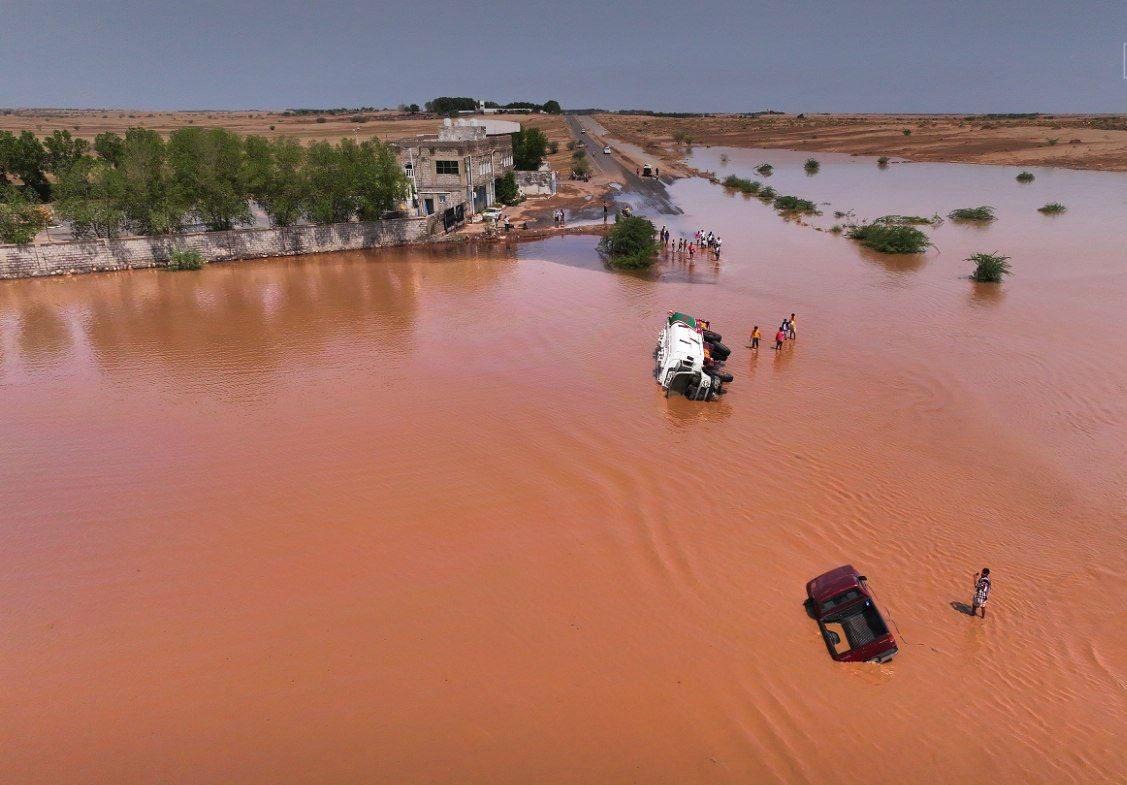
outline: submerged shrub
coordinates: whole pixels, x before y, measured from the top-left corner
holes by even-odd
[[[902,130],[902,134],[905,136],[910,136],[912,133],[911,129],[906,128]]]
[[[816,173],[820,168],[820,162],[813,158],[808,158],[804,164],[804,168],[807,173]]]
[[[771,201],[776,197],[777,193],[772,187],[768,186],[761,188],[757,195],[761,199],[765,201]]]
[[[841,234],[843,230],[842,225],[835,224],[830,228],[829,232],[836,234]]]
[[[648,219],[635,216],[620,218],[600,242],[598,248],[600,253],[609,264],[614,267],[628,269],[647,268],[654,263],[659,248],[655,239],[656,229]]]
[[[194,249],[175,249],[170,252],[167,267],[170,270],[200,270],[204,266],[205,262],[198,250]]]
[[[816,205],[811,201],[788,195],[776,197],[772,206],[777,210],[790,213],[807,214],[819,214]]]
[[[1067,208],[1064,204],[1056,202],[1050,203],[1038,208],[1038,211],[1044,214],[1057,214],[1065,212]]]
[[[757,194],[761,188],[761,184],[757,181],[752,181],[733,175],[729,175],[722,183],[724,187],[736,190],[746,194]]]
[[[1016,180],[1021,183],[1026,183],[1034,181],[1035,177],[1031,172],[1023,171],[1016,176]]]
[[[900,215],[894,214],[880,217],[873,221],[874,224],[889,225],[937,225],[943,221],[938,215],[927,217],[912,215]]]
[[[991,221],[995,220],[994,209],[990,206],[981,206],[977,207],[959,208],[949,213],[948,217],[954,220],[967,221]]]
[[[890,160],[888,156],[881,156],[877,159],[877,163],[879,167],[884,168],[888,166]]]
[[[908,254],[921,253],[931,244],[927,235],[913,226],[898,224],[883,224],[875,222],[852,227],[847,234],[848,238],[858,240],[867,247],[882,253]]]
[[[964,261],[975,262],[975,269],[971,276],[974,281],[996,283],[1001,282],[1005,275],[1011,274],[1010,266],[1008,261],[1010,257],[985,253],[975,253]]]
[[[760,174],[764,176],[770,176],[773,172],[773,166],[768,163],[764,163],[757,167],[755,171]]]

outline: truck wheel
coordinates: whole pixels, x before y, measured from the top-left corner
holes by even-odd
[[[722,372],[715,374],[716,378],[725,383],[730,383],[734,380],[734,376],[731,373]]]
[[[715,341],[711,343],[710,350],[716,360],[723,362],[731,355],[731,350],[722,343]]]
[[[715,332],[710,330],[702,330],[702,338],[707,341],[718,343],[722,340],[721,334]]]

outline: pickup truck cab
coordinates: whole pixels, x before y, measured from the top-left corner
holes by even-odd
[[[888,662],[898,651],[898,647],[881,614],[867,585],[865,576],[859,574],[852,565],[844,565],[827,572],[808,582],[806,588],[808,597],[805,603],[808,614],[816,620],[831,657],[835,660],[845,662]]]

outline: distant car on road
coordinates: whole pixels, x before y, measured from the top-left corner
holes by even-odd
[[[582,134],[587,134],[587,129],[581,127],[580,132]]]
[[[610,146],[604,146],[603,151],[603,153],[608,155],[611,154],[611,150]]]

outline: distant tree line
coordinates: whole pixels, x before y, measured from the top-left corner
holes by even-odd
[[[167,140],[151,129],[131,128],[122,136],[109,132],[97,135],[93,144],[58,130],[42,141],[27,131],[17,136],[0,131],[0,242],[28,242],[42,226],[19,226],[46,212],[37,205],[51,201],[58,216],[70,222],[77,237],[112,237],[125,230],[141,234],[160,234],[179,231],[196,222],[216,231],[253,224],[252,203],[257,203],[275,226],[289,226],[303,219],[315,223],[374,220],[395,207],[406,192],[407,181],[391,147],[377,140],[301,143],[291,139],[241,135],[227,130],[186,127],[172,132]]]
[[[465,111],[475,111],[479,105],[478,99],[470,97],[456,97],[442,96],[426,102],[425,107],[428,112],[440,115],[447,115]],[[524,101],[519,101],[502,104],[491,101],[482,102],[485,108],[498,109],[519,109],[552,114],[562,114],[562,109],[558,101],[550,100],[542,104]]]
[[[377,107],[365,106],[349,108],[348,107],[326,108],[303,108],[289,109],[282,112],[283,116],[335,115],[354,114],[378,111]]]

